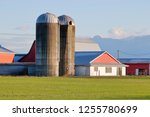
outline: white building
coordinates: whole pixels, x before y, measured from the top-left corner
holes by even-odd
[[[107,52],[105,51],[99,51],[95,52],[94,51],[90,52],[76,52],[75,59],[75,75],[78,76],[125,76],[126,74],[126,65],[125,65],[121,63]]]

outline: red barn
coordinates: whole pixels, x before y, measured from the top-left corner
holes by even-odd
[[[122,61],[121,62],[127,65],[128,65],[127,70],[127,75],[150,75],[150,58],[123,58],[118,60]]]
[[[11,51],[5,48],[0,45],[0,63],[12,63],[14,59],[14,54],[15,56],[14,52]]]
[[[35,53],[36,49],[35,51],[36,46],[35,48],[36,44],[36,41],[34,41],[30,50],[28,54],[27,54],[18,61],[19,62],[35,62],[35,55],[36,51]]]

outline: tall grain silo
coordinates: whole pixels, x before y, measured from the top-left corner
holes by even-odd
[[[36,75],[39,76],[58,76],[59,74],[59,58],[60,40],[60,28],[58,19],[54,14],[48,13],[46,13],[41,15],[37,18],[36,27]]]
[[[74,59],[75,53],[74,55],[75,51],[75,25],[74,20],[70,17],[65,15],[61,15],[63,16],[58,17],[60,25],[60,58],[59,71],[59,75],[62,76],[73,76],[75,71],[74,68],[75,63],[74,62],[75,60]]]

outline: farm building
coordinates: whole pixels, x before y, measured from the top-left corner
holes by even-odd
[[[5,48],[0,45],[0,64],[8,63],[12,63],[14,60],[14,54],[15,56],[14,52],[11,51]]]
[[[128,65],[126,72],[127,75],[150,75],[150,58],[121,58],[118,60],[127,65]]]
[[[81,38],[83,39],[79,38],[77,38],[75,44],[75,51],[78,52],[89,51],[87,52],[92,51],[101,51],[101,50],[98,44],[93,41],[92,40],[88,38],[83,38],[85,39]],[[14,60],[15,58],[15,62],[19,61],[20,62],[30,62],[28,61],[33,62],[35,62],[35,50],[36,42],[34,41],[30,50],[28,53],[29,54],[24,55],[26,54],[16,54]]]
[[[28,54],[25,55],[23,54],[16,55],[14,59],[14,53],[5,48],[1,47],[0,56],[0,63],[11,63],[9,64],[0,65],[0,74],[7,75],[18,75],[16,74],[25,75],[48,76],[72,76],[76,73],[75,75],[80,76],[111,76],[126,75],[126,66],[122,64],[108,53],[104,51],[100,51],[100,47],[95,43],[91,43],[91,39],[86,40],[86,42],[80,42],[81,40],[75,44],[75,23],[73,19],[69,16],[65,15],[58,17],[54,14],[46,12],[48,13],[41,14],[36,21],[36,40],[33,44]],[[85,51],[80,51],[83,50]]]
[[[103,51],[93,51],[95,50],[89,51],[82,51],[82,49],[75,51],[75,75],[78,76],[109,76],[126,75],[126,66],[113,57],[107,52]],[[1,47],[0,52],[0,62],[3,63],[8,63],[6,64],[1,64],[0,67],[0,74],[7,75],[35,75],[35,50],[36,42],[34,41],[30,50],[28,53],[29,54],[17,54],[14,58],[14,53],[11,51],[3,47]],[[84,44],[84,42],[81,43]],[[13,62],[14,60],[14,64]]]
[[[125,65],[121,63],[107,52],[105,51],[98,51],[94,52],[95,51],[91,52],[76,52],[75,57],[75,72],[76,76],[125,76],[126,74],[126,65]]]
[[[125,65],[121,63],[107,52],[105,51],[78,51],[76,52],[75,53],[75,75],[78,76],[115,76],[122,75],[122,76],[126,75],[126,67]],[[28,54],[23,57],[18,61],[22,62],[26,62],[30,63],[35,62],[35,45],[36,43],[34,42]]]

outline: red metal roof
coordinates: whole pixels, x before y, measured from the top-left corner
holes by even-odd
[[[120,64],[120,62],[112,56],[106,52],[103,53],[97,57],[93,60],[92,59],[91,63],[96,64],[97,63],[101,63],[106,64],[104,63],[111,64]]]
[[[5,48],[0,45],[0,63],[12,63],[14,60],[14,52]]]

